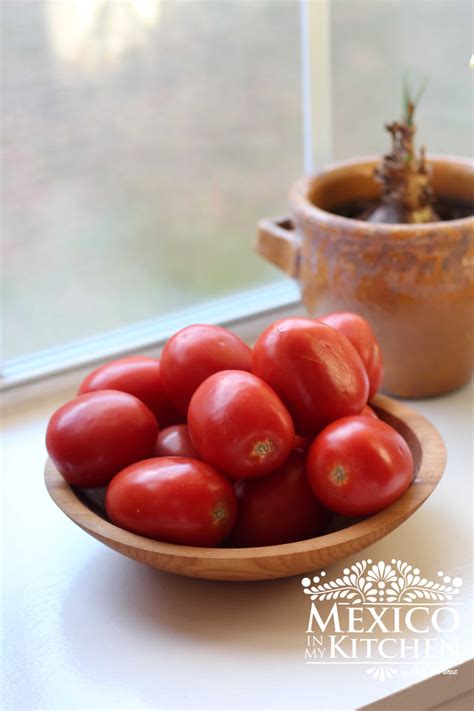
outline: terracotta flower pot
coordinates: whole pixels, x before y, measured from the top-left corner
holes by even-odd
[[[438,395],[457,388],[470,379],[473,362],[474,290],[474,220],[472,216],[419,225],[376,224],[331,213],[343,204],[376,200],[380,191],[372,176],[378,158],[367,158],[334,165],[318,175],[301,178],[290,190],[290,218],[263,219],[259,224],[257,251],[300,282],[303,302],[312,316],[343,309],[357,312],[369,320],[383,348],[385,367],[384,391],[403,397],[420,397]],[[449,157],[430,157],[435,195],[441,202],[470,204],[474,201],[474,172],[472,164],[466,160]]]

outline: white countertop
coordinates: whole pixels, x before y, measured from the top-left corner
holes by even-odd
[[[221,583],[187,579],[152,570],[105,547],[68,520],[48,497],[43,481],[45,428],[50,414],[70,393],[9,408],[4,417],[3,517],[4,533],[3,563],[5,694],[3,708],[28,710],[91,709],[352,709],[384,697],[472,657],[471,615],[472,603],[473,477],[472,457],[473,389],[471,385],[446,397],[412,402],[410,406],[427,416],[440,431],[448,448],[448,467],[438,487],[422,508],[398,529],[370,548],[326,570],[327,579],[337,576],[344,566],[365,558],[388,561],[396,557],[419,567],[423,575],[435,578],[438,570],[464,579],[458,606],[462,621],[457,656],[432,666],[416,665],[384,682],[371,679],[361,665],[305,665],[304,653],[309,606],[298,578],[252,583]],[[456,697],[456,675],[447,676]]]

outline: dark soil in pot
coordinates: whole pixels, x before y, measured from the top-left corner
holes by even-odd
[[[435,212],[445,221],[454,220],[469,217],[474,215],[474,202],[466,202],[435,198],[434,205]],[[341,204],[330,210],[329,211],[333,214],[357,220],[366,221],[366,217],[381,203],[377,200],[356,200]]]

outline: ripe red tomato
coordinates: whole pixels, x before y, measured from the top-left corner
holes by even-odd
[[[180,457],[164,457],[151,459],[133,464],[116,475],[109,484],[106,496],[106,510],[112,522],[129,531],[161,541],[179,544],[201,546],[215,546],[225,539],[234,525],[237,512],[236,496],[232,486],[225,478],[204,462]]]
[[[193,395],[188,412],[188,427],[193,443],[203,459],[232,479],[239,479],[262,476],[273,471],[283,464],[292,449],[294,438],[294,427],[288,411],[273,390],[262,380],[247,372],[229,370],[216,373],[202,383]]]
[[[344,418],[331,424],[318,435],[311,446],[307,459],[307,474],[310,485],[316,497],[329,509],[337,513],[350,516],[358,516],[376,513],[395,502],[412,483],[414,467],[411,451],[402,436],[390,426],[383,421],[360,416]]]
[[[168,456],[175,456],[200,459],[190,437],[187,425],[182,424],[168,427],[161,431],[158,436],[155,448],[155,457]]]
[[[352,344],[356,349],[360,356],[366,369],[369,380],[369,400],[373,397],[380,388],[383,378],[383,366],[381,350],[377,340],[369,324],[366,319],[359,315],[351,312],[335,312],[322,317],[319,320],[325,323],[344,335]]]
[[[329,514],[315,498],[306,478],[305,467],[305,455],[294,451],[280,469],[265,477],[240,481],[235,484],[238,504],[238,512],[237,521],[230,538],[229,544],[237,547],[277,545],[311,538],[321,534],[329,520]]]
[[[210,325],[191,325],[178,332],[168,340],[163,350],[161,358],[161,373],[165,390],[169,398],[180,412],[186,414],[192,395],[203,381],[214,373],[225,370],[251,370],[251,349],[236,335],[224,328]]]
[[[368,378],[363,364],[357,352],[349,341],[334,329],[318,321],[305,318],[290,318],[275,322],[262,333],[253,348],[252,372],[266,381],[276,392],[288,408],[294,420],[296,431],[303,436],[312,437],[330,422],[344,416],[359,414],[367,402],[368,390]]]
[[[158,425],[156,419],[149,409],[137,398],[129,394],[111,390],[103,390],[78,396],[65,404],[54,413],[49,422],[46,437],[46,444],[49,455],[64,478],[72,485],[91,488],[105,486],[117,472],[132,463],[150,456],[153,452],[158,432]]]
[[[379,419],[377,415],[373,409],[368,405],[366,405],[361,412],[360,415],[363,416],[369,417],[375,419]]]
[[[133,395],[145,403],[157,419],[161,429],[169,425],[183,422],[183,415],[176,410],[167,397],[164,391],[160,371],[160,362],[156,359],[143,356],[131,356],[109,362],[92,371],[84,380],[79,389],[78,394],[101,390],[118,390]]]

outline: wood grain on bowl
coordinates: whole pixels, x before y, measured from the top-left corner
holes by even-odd
[[[386,396],[378,395],[371,403],[379,417],[394,427],[406,440],[413,454],[416,475],[413,484],[401,498],[387,509],[356,523],[319,537],[289,544],[252,548],[202,548],[163,543],[145,538],[121,529],[109,522],[98,506],[88,502],[84,495],[70,487],[48,459],[45,471],[46,486],[52,499],[67,516],[90,535],[122,554],[156,568],[184,576],[220,580],[259,580],[285,577],[300,574],[326,566],[363,549],[387,535],[415,512],[433,491],[443,474],[446,458],[444,443],[438,431],[428,420],[405,405]]]

